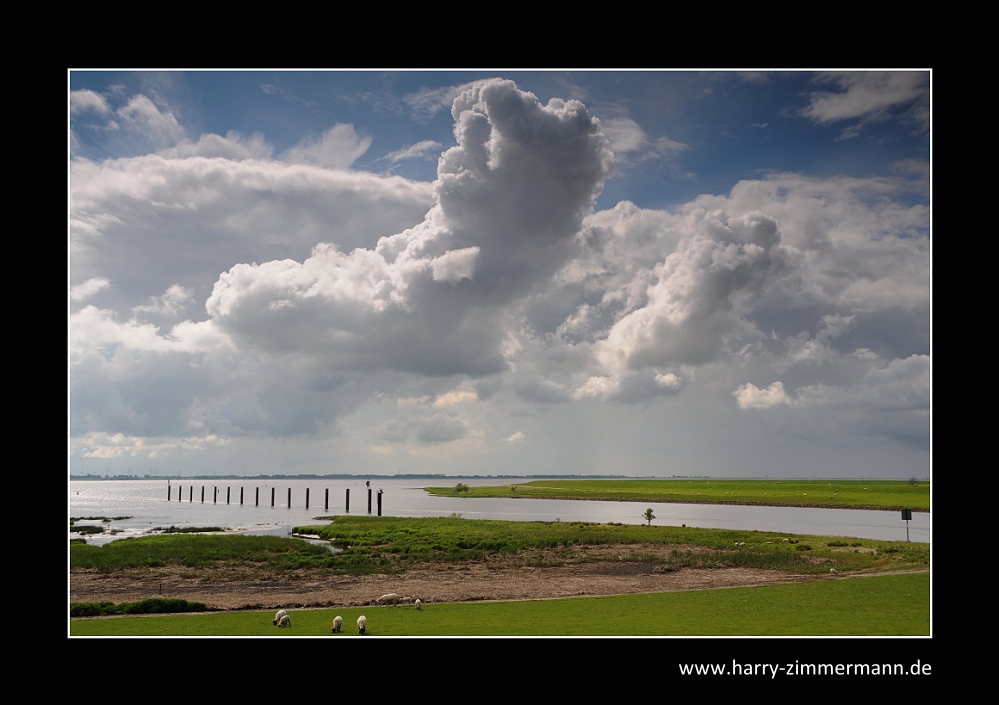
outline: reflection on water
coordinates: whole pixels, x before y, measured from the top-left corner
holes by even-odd
[[[158,527],[219,526],[256,535],[290,536],[292,526],[321,523],[316,517],[346,514],[346,490],[350,490],[350,515],[368,514],[368,488],[363,480],[277,480],[257,481],[250,479],[209,484],[199,479],[190,484],[171,480],[168,493],[167,481],[149,480],[74,481],[70,483],[70,516],[127,516],[131,518],[110,523],[118,535],[97,534],[86,537],[88,542],[99,545],[116,538],[140,535]],[[906,540],[906,525],[899,512],[861,510],[686,504],[496,498],[431,497],[421,487],[446,484],[452,479],[405,480],[373,477],[371,481],[371,513],[377,513],[377,490],[383,490],[383,515],[408,517],[449,516],[456,511],[465,518],[528,521],[574,521],[644,523],[642,512],[651,505],[655,513],[654,524],[711,528],[773,531],[802,534],[829,535],[888,540]],[[914,512],[908,529],[911,541],[930,542],[930,514]],[[505,484],[522,480],[511,478],[498,479],[461,479],[471,485]],[[307,488],[310,500],[309,510],[304,506]],[[201,486],[205,487],[205,503],[201,502]],[[238,503],[243,488],[244,504]],[[260,506],[255,502],[259,487]],[[291,489],[291,507],[286,500]],[[82,522],[100,526],[100,521]],[[326,489],[330,500],[326,507]]]

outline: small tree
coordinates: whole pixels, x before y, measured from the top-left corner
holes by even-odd
[[[653,512],[653,508],[649,508],[643,513],[642,517],[647,520],[649,526],[651,526],[651,520],[656,518]]]

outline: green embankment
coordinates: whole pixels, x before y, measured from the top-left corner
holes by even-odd
[[[843,480],[690,480],[683,479],[563,480],[554,478],[510,485],[472,487],[460,482],[456,487],[426,487],[425,491],[437,496],[484,497],[509,497],[559,499],[608,500],[643,502],[667,502],[847,508],[891,509],[909,508],[915,511],[930,511],[929,481]]]
[[[146,635],[223,636],[242,635],[277,636],[357,636],[356,618],[365,614],[370,636],[409,635],[570,635],[593,636],[636,635],[780,636],[885,635],[929,635],[929,573],[923,573],[821,581],[763,587],[538,601],[450,604],[429,604],[421,612],[409,607],[373,607],[290,611],[292,627],[285,629],[272,626],[273,612],[247,612],[131,618],[78,619],[70,621],[71,636],[108,635],[123,636]],[[338,614],[344,617],[344,632],[340,635],[329,634],[332,617]]]

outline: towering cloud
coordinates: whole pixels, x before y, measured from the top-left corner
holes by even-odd
[[[319,245],[303,263],[288,260],[235,266],[220,277],[206,306],[214,321],[243,345],[276,354],[300,352],[348,369],[389,369],[434,375],[463,374],[480,375],[505,369],[501,348],[505,335],[500,323],[505,303],[524,296],[563,265],[571,255],[575,236],[613,166],[611,151],[596,122],[578,101],[551,100],[547,106],[509,81],[495,80],[478,84],[459,95],[452,108],[458,145],[443,153],[434,190],[437,202],[420,225],[380,241],[376,248],[343,252],[331,244]]]

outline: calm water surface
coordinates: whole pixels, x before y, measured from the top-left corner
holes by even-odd
[[[168,483],[171,501],[167,501],[167,480],[107,480],[70,482],[70,516],[127,516],[131,518],[110,523],[121,534],[88,536],[90,543],[100,544],[116,538],[139,535],[157,527],[218,526],[254,534],[290,535],[291,527],[314,522],[316,516],[345,514],[345,490],[350,489],[350,514],[367,514],[367,488],[364,480],[249,480],[193,481],[193,503],[190,483],[173,479]],[[529,521],[575,521],[645,523],[640,514],[650,505],[656,514],[652,524],[842,536],[888,540],[905,540],[907,527],[899,512],[863,510],[531,499],[431,497],[421,487],[453,484],[458,479],[416,479],[372,478],[372,513],[377,513],[377,490],[383,490],[383,515],[408,517],[449,516],[456,511],[466,518]],[[930,513],[913,513],[908,535],[912,541],[930,542]],[[460,479],[468,485],[494,485],[522,481],[514,478],[494,479]],[[306,488],[309,492],[309,509],[305,508]],[[329,509],[325,508],[326,489],[329,493]],[[290,509],[288,503],[288,488],[293,495]],[[271,507],[271,489],[275,495],[275,507]],[[201,502],[201,487],[205,488],[205,501]],[[257,487],[261,504],[255,506]],[[213,503],[214,487],[218,488],[217,498]],[[240,506],[240,488],[244,499]]]

